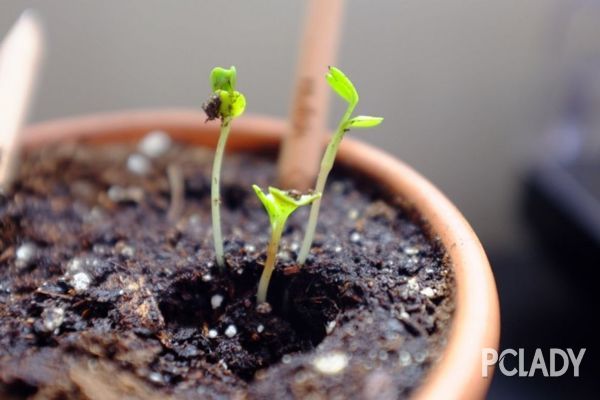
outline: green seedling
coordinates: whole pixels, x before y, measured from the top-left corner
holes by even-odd
[[[312,203],[320,198],[321,194],[317,193],[301,194],[294,191],[285,191],[272,187],[268,187],[268,194],[265,194],[257,185],[253,185],[253,188],[266,210],[269,217],[271,228],[271,236],[267,250],[267,256],[262,274],[259,283],[257,295],[257,304],[266,303],[269,282],[275,267],[276,263],[280,240],[288,217],[299,207]]]
[[[353,128],[367,128],[379,125],[384,119],[380,117],[362,116],[351,117],[358,102],[359,98],[358,93],[350,79],[340,70],[334,67],[330,67],[326,77],[327,81],[330,86],[347,104],[347,108],[341,119],[333,136],[327,147],[322,159],[319,173],[315,189],[316,193],[323,193],[328,176],[333,166],[338,149],[341,142],[346,133]],[[302,246],[298,255],[298,262],[301,266],[306,261],[314,238],[321,201],[320,197],[312,205]]]
[[[207,116],[207,120],[220,119],[221,123],[220,130],[220,134],[213,163],[211,187],[211,201],[213,236],[217,265],[224,267],[224,255],[220,216],[220,173],[224,151],[231,127],[231,123],[233,119],[241,115],[245,111],[246,101],[244,95],[236,90],[236,70],[233,66],[228,69],[217,67],[212,70],[210,76],[210,81],[213,93],[207,102],[202,106]]]

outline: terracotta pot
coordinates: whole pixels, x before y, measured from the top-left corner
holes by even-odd
[[[426,179],[408,166],[380,150],[349,138],[343,140],[337,160],[373,178],[381,187],[413,204],[430,223],[433,231],[440,237],[450,258],[454,270],[456,282],[456,308],[446,350],[439,361],[430,372],[413,397],[419,399],[475,399],[484,397],[492,378],[482,378],[481,363],[481,349],[485,347],[497,348],[499,337],[499,308],[495,283],[487,258],[477,237],[465,219],[452,203]],[[48,122],[28,127],[24,135],[24,145],[29,148],[60,141],[101,142],[136,141],[150,130],[159,129],[169,132],[174,139],[195,145],[215,146],[218,136],[218,125],[214,123],[205,123],[203,114],[195,111],[177,110],[161,110],[157,111],[135,111],[87,116]],[[285,121],[264,117],[249,116],[236,121],[228,145],[228,151],[275,150],[285,129]]]

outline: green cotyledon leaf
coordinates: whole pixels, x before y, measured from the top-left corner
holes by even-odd
[[[231,92],[235,90],[236,84],[236,70],[234,66],[227,69],[220,67],[216,67],[211,71],[210,76],[210,81],[213,92],[216,92],[220,90]]]
[[[383,117],[361,116],[357,116],[350,119],[346,124],[346,128],[350,129],[353,128],[367,128],[374,127],[378,125],[383,121]]]
[[[219,96],[220,101],[219,112],[221,117],[226,118],[234,118],[242,115],[245,109],[246,105],[246,101],[245,96],[241,93],[237,91],[227,92],[229,91],[219,90],[215,93]]]
[[[259,186],[253,185],[252,187],[266,210],[272,225],[284,223],[291,214],[298,208],[311,203],[322,196],[320,193],[301,194],[290,191],[285,191],[269,186],[267,194],[262,191]]]
[[[330,86],[336,93],[350,104],[354,105],[358,103],[359,97],[357,92],[354,86],[350,80],[342,71],[335,67],[329,67],[328,73],[326,75],[326,79]]]

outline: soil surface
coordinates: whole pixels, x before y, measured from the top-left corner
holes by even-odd
[[[214,264],[210,215],[210,169],[213,155],[210,151],[170,145],[165,154],[152,158],[141,156],[134,145],[92,147],[66,144],[26,154],[14,190],[0,200],[0,398],[71,399],[173,398],[218,399],[350,398],[383,399],[406,397],[417,387],[444,347],[454,307],[452,274],[436,238],[428,236],[426,226],[400,199],[391,199],[366,180],[340,168],[335,169],[323,199],[318,230],[311,256],[302,269],[294,263],[309,208],[300,209],[288,222],[269,292],[270,307],[256,307],[255,293],[265,256],[269,230],[267,216],[251,188],[253,182],[264,188],[275,182],[273,161],[267,157],[226,155],[222,177],[222,212],[227,266],[222,272]],[[180,186],[182,196],[172,204],[172,189]]]

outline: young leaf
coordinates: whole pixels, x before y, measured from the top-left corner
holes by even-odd
[[[342,71],[335,67],[329,67],[329,71],[326,75],[326,79],[330,86],[336,93],[350,104],[354,104],[358,103],[359,97],[357,92],[354,86],[350,80]]]
[[[231,92],[220,90],[216,92],[219,97],[220,101],[219,112],[222,117],[225,118],[229,117],[234,118],[240,116],[244,112],[246,104],[245,96],[241,93],[237,91],[231,91]]]
[[[318,193],[301,194],[294,191],[285,191],[272,187],[268,187],[268,194],[266,194],[256,185],[252,185],[253,189],[264,206],[268,214],[271,226],[271,237],[267,250],[267,256],[258,286],[257,295],[257,302],[261,304],[267,301],[267,294],[270,278],[275,268],[280,240],[288,217],[299,207],[310,203],[318,199],[322,195]]]
[[[301,194],[297,194],[287,191],[283,191],[273,187],[268,187],[268,194],[266,194],[256,185],[252,185],[253,188],[268,213],[270,221],[272,225],[277,224],[284,223],[287,219],[297,208],[311,203],[315,200],[321,197],[321,193]]]
[[[270,197],[270,195],[265,194],[258,185],[254,184],[252,187],[254,190],[257,196],[263,205],[269,217],[270,221],[276,220],[278,215],[278,210],[274,203]]]
[[[346,127],[349,128],[366,128],[373,127],[379,125],[383,121],[383,117],[360,116],[356,116],[348,121]]]
[[[227,69],[220,67],[216,67],[211,71],[210,78],[211,85],[213,92],[217,92],[219,90],[230,92],[235,90],[236,82],[236,70],[234,66],[230,67],[232,68]]]

